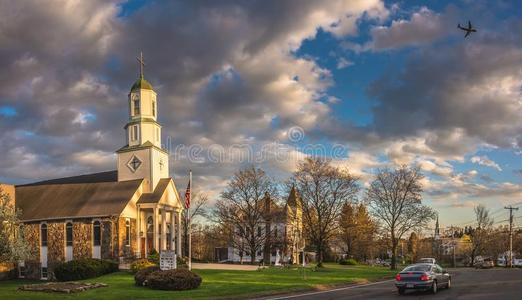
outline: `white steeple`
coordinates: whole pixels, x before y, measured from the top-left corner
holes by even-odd
[[[117,151],[118,155],[118,180],[121,181],[145,178],[150,182],[150,191],[152,192],[160,178],[169,178],[168,163],[168,155],[166,151],[161,148],[161,127],[157,122],[158,109],[157,104],[157,95],[152,86],[144,77],[143,68],[145,64],[142,53],[138,59],[140,67],[140,72],[139,77],[132,86],[128,95],[129,120],[125,127],[127,145]]]

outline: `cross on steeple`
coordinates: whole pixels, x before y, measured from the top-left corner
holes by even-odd
[[[145,64],[143,56],[143,54],[144,53],[140,52],[140,57],[138,57],[136,58],[139,63],[140,67],[140,78],[143,78],[144,76],[144,69],[143,71]]]

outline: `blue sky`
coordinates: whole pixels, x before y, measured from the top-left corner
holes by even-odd
[[[0,70],[0,149],[4,154],[0,161],[0,181],[15,183],[115,169],[114,151],[125,143],[122,127],[127,117],[126,95],[137,74],[136,56],[143,50],[147,64],[145,74],[159,94],[159,117],[163,127],[163,140],[169,142],[169,147],[198,144],[206,151],[219,144],[225,149],[241,143],[259,151],[274,143],[282,146],[278,153],[270,150],[259,164],[279,180],[288,178],[309,144],[322,145],[334,164],[348,168],[360,178],[363,188],[378,169],[403,164],[420,167],[425,175],[425,200],[439,211],[442,224],[450,225],[473,219],[473,206],[483,204],[495,211],[505,205],[522,201],[522,48],[522,4],[517,1],[284,1],[221,1],[217,2],[181,1],[92,1],[80,3],[61,0],[64,4],[55,10],[16,1],[0,13],[5,22],[0,25],[0,59],[5,67]],[[247,163],[232,159],[219,163],[206,160],[191,161],[177,152],[171,162],[171,173],[179,186],[185,186],[187,169],[194,169],[195,182],[213,198],[217,197],[234,171]],[[466,39],[456,25],[470,20],[479,31]],[[296,127],[304,136],[298,140],[288,138]],[[274,159],[282,150],[288,159],[281,161]],[[343,148],[336,157],[330,153],[339,147]],[[25,18],[15,17],[23,11]]]

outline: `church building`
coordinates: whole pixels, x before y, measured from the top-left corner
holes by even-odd
[[[173,250],[181,254],[181,214],[183,205],[173,180],[169,175],[169,154],[161,147],[161,125],[157,122],[158,112],[157,95],[152,86],[143,76],[142,57],[140,76],[132,86],[128,95],[128,107],[129,117],[125,129],[126,145],[116,151],[117,157],[117,170],[113,171],[43,181],[15,186],[14,191],[15,206],[22,211],[21,219],[24,225],[21,233],[30,244],[32,258],[19,264],[19,273],[21,277],[37,279],[52,279],[54,266],[61,262],[87,257],[116,260],[122,262],[135,258],[146,257],[152,250]]]

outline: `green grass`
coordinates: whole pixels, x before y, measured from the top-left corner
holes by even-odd
[[[203,282],[199,289],[188,291],[161,291],[135,286],[133,277],[130,273],[120,272],[103,276],[95,279],[85,280],[89,282],[104,282],[110,287],[91,290],[70,295],[51,293],[17,291],[18,286],[34,282],[19,280],[0,282],[0,299],[35,299],[42,300],[59,298],[64,299],[124,299],[128,300],[135,299],[204,299],[231,298],[249,295],[259,295],[285,292],[352,283],[361,283],[380,279],[391,276],[395,273],[385,268],[361,266],[342,266],[328,263],[325,268],[315,272],[308,268],[305,272],[306,279],[304,279],[302,271],[295,269],[277,269],[273,268],[256,271],[194,270],[203,278]]]

